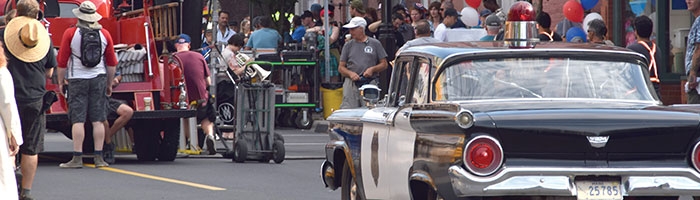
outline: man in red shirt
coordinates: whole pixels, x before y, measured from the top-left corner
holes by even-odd
[[[191,37],[186,34],[181,34],[176,41],[175,45],[177,52],[173,55],[179,58],[182,63],[183,70],[187,92],[188,100],[190,102],[197,101],[197,119],[206,135],[205,141],[207,146],[207,150],[210,155],[216,154],[215,140],[213,134],[213,122],[216,118],[216,114],[212,105],[208,102],[209,96],[207,88],[211,85],[210,72],[207,64],[203,56],[199,53],[190,50]]]
[[[100,14],[96,13],[96,7],[91,1],[84,1],[79,8],[72,9],[78,20],[77,27],[69,28],[64,32],[60,49],[57,58],[58,64],[57,77],[61,94],[65,85],[64,79],[68,79],[68,100],[69,114],[72,126],[73,150],[73,157],[71,161],[58,165],[62,168],[82,168],[82,146],[85,135],[84,124],[87,120],[92,123],[94,142],[94,162],[96,167],[105,167],[110,165],[103,158],[102,152],[105,134],[105,129],[102,122],[106,120],[107,95],[111,95],[112,87],[112,80],[115,72],[115,68],[118,63],[110,33],[101,27],[98,21],[102,18]],[[103,58],[95,66],[86,66],[85,59],[83,52],[87,45],[81,45],[84,32],[98,30]],[[93,45],[92,50],[97,49]]]

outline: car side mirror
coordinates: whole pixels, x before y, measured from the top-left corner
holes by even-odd
[[[377,86],[372,84],[366,84],[359,88],[360,92],[360,94],[368,107],[375,107],[380,98],[380,93],[381,89]]]

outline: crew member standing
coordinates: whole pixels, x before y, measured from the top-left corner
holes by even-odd
[[[46,79],[51,77],[52,70],[56,65],[56,58],[51,48],[52,44],[47,31],[41,23],[36,19],[39,12],[39,4],[33,0],[20,0],[17,4],[17,17],[10,21],[3,32],[2,41],[6,47],[5,52],[7,59],[7,67],[13,78],[15,97],[21,121],[22,135],[24,142],[20,147],[20,162],[22,178],[20,183],[21,187],[20,199],[32,199],[30,193],[36,173],[38,164],[38,153],[43,151],[44,134],[46,130],[46,124],[45,115],[42,111],[43,97],[46,93],[45,85]]]
[[[61,94],[65,85],[64,78],[68,79],[68,101],[70,121],[72,125],[73,157],[70,161],[59,165],[62,168],[82,168],[83,142],[85,135],[84,123],[88,122],[92,123],[94,144],[94,163],[96,167],[105,167],[110,165],[103,158],[102,152],[105,134],[105,127],[103,123],[106,119],[107,99],[105,95],[111,96],[112,82],[118,62],[114,51],[113,42],[110,34],[97,22],[103,17],[96,12],[96,6],[90,1],[84,1],[79,7],[72,10],[74,15],[78,18],[77,26],[65,30],[58,56],[58,81]]]
[[[645,56],[649,62],[648,67],[651,81],[658,97],[661,99],[660,85],[660,81],[658,75],[658,67],[657,62],[659,53],[656,45],[653,41],[649,40],[653,30],[653,23],[649,17],[645,16],[640,16],[635,18],[633,22],[635,34],[637,39],[637,43],[634,43],[627,46],[627,48],[639,53]]]
[[[378,84],[378,74],[387,69],[387,54],[380,42],[376,39],[368,37],[364,31],[367,24],[364,18],[360,17],[354,17],[343,28],[349,29],[352,39],[343,46],[340,60],[338,70],[341,75],[345,77],[343,88],[343,98],[340,109],[352,108],[356,108],[362,105],[358,88],[363,84],[369,83],[374,84]]]

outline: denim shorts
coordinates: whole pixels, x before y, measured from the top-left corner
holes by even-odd
[[[70,120],[72,124],[79,123],[85,123],[86,121],[93,122],[100,122],[106,120],[107,98],[105,98],[106,92],[106,75],[101,75],[90,79],[69,79],[68,90],[68,103]]]

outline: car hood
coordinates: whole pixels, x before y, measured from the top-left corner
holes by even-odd
[[[491,120],[495,126],[497,134],[505,152],[513,156],[529,157],[538,154],[548,154],[554,158],[560,155],[569,159],[587,159],[604,160],[627,154],[673,153],[679,154],[686,153],[698,127],[700,120],[700,114],[691,107],[666,107],[648,103],[634,102],[549,101],[533,102],[524,101],[511,102],[491,102],[465,103],[461,104],[462,108],[469,110],[477,116],[487,116],[477,120]],[[608,139],[603,145],[594,145],[590,140],[599,140]]]

